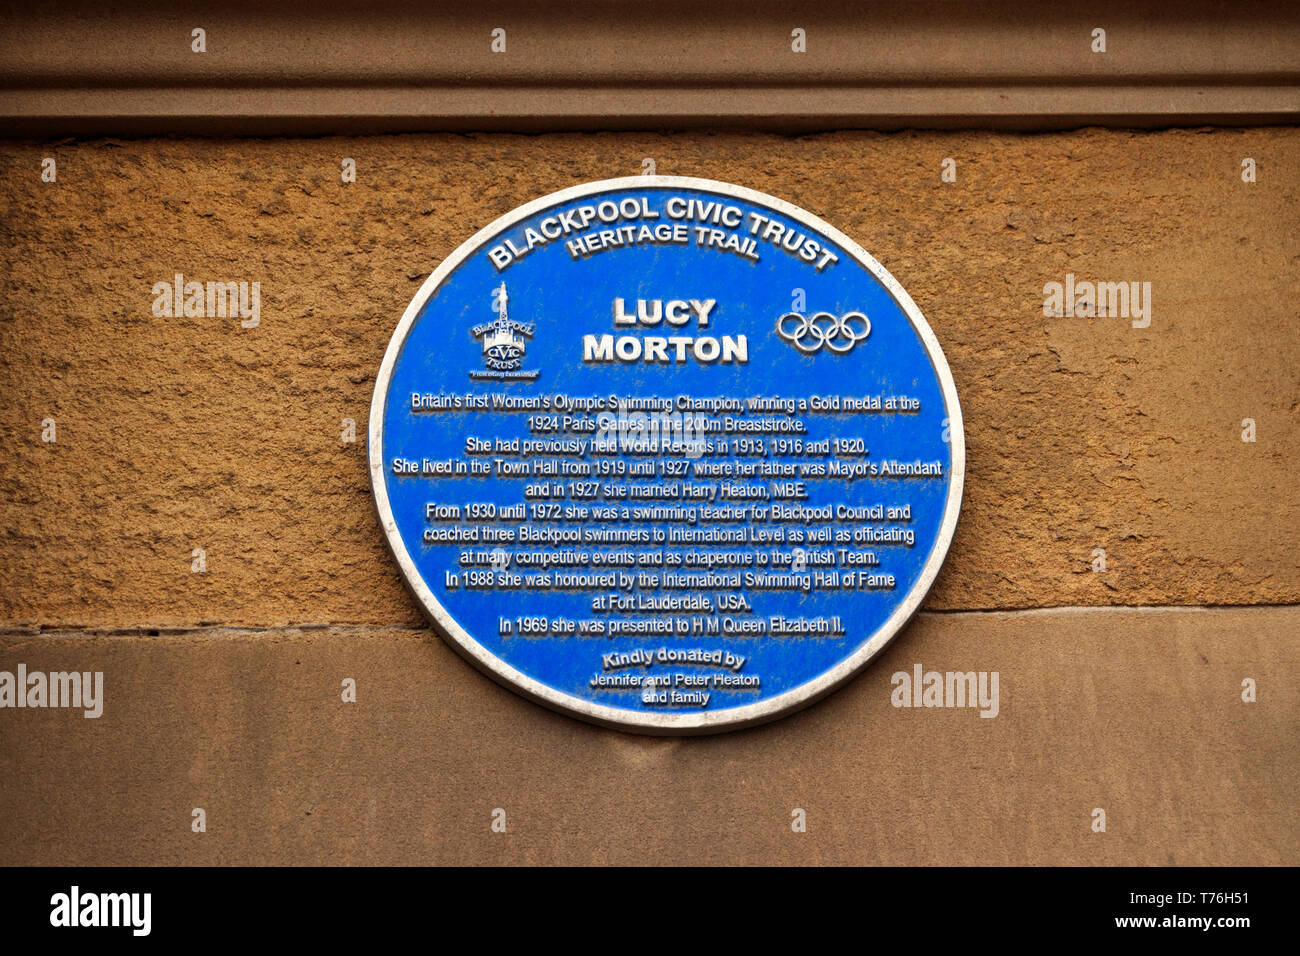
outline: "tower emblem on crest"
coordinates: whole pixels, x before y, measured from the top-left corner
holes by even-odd
[[[470,377],[477,379],[534,379],[539,374],[538,370],[523,371],[522,367],[527,341],[535,332],[534,324],[511,320],[508,315],[508,296],[504,281],[492,293],[492,306],[497,314],[495,320],[471,328],[471,334],[482,342],[482,356],[486,369],[470,371]]]

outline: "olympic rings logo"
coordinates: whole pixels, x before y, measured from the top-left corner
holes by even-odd
[[[819,352],[824,347],[837,354],[847,354],[860,342],[865,340],[870,334],[872,324],[863,312],[851,311],[839,317],[827,312],[819,312],[807,317],[794,311],[784,314],[776,321],[777,334],[791,343],[802,353],[811,355]]]

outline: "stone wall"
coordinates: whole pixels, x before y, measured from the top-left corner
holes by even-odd
[[[1300,443],[1300,335],[1295,328],[1300,132],[1292,127],[1043,133],[930,132],[428,135],[252,140],[101,140],[0,146],[0,502],[0,668],[103,670],[106,709],[96,721],[65,711],[0,711],[0,863],[221,862],[480,862],[1296,863],[1295,793],[1300,512],[1292,462]],[[702,740],[656,740],[586,726],[519,699],[467,667],[428,628],[380,539],[365,466],[364,433],[375,373],[397,320],[422,279],[466,237],[526,200],[581,182],[638,173],[649,156],[660,173],[722,179],[779,196],[819,215],[871,251],[914,297],[947,353],[966,417],[968,466],[963,515],[947,564],[920,617],[864,675],[826,701],[773,725]],[[889,676],[919,661],[928,669],[1000,671],[1001,714],[892,709]],[[152,286],[179,273],[188,279],[261,282],[261,319],[154,317]],[[1066,278],[1151,283],[1152,319],[1045,317],[1043,285]],[[207,808],[208,832],[190,832],[190,808]],[[358,703],[339,701],[342,678],[357,679]],[[792,808],[808,810],[808,833],[790,832]],[[508,833],[488,830],[495,807],[507,809]],[[340,182],[341,158],[356,159],[357,182]],[[1092,833],[1090,813],[1106,808],[1108,832]],[[957,182],[940,181],[943,158],[957,160]],[[57,160],[57,182],[40,180],[45,156]],[[1243,679],[1258,682],[1258,702],[1241,701]],[[1242,182],[1243,158],[1256,160],[1257,182]],[[340,440],[350,418],[359,441]]]

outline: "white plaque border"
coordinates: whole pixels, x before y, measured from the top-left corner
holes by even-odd
[[[888,646],[920,608],[945,559],[957,526],[964,487],[965,452],[963,420],[952,374],[935,336],[915,302],[889,272],[857,243],[818,217],[777,197],[723,182],[691,177],[639,175],[589,182],[552,193],[520,206],[485,226],[448,256],[422,284],[405,311],[389,343],[376,379],[368,426],[369,472],[381,528],[407,585],[437,629],[456,651],[494,680],[547,707],[604,726],[654,735],[691,735],[733,730],[773,720],[814,703],[849,681]],[[385,405],[394,367],[415,320],[433,293],[462,263],[503,230],[550,207],[607,191],[640,188],[698,189],[769,207],[821,233],[845,250],[885,286],[916,329],[938,377],[946,405],[951,451],[949,491],[939,531],[918,579],[891,616],[847,658],[811,680],[768,700],[717,711],[639,712],[603,705],[558,690],[531,678],[485,648],[444,609],[419,572],[398,531],[386,490],[382,441]]]

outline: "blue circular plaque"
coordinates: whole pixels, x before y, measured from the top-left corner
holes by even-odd
[[[443,636],[472,664],[537,702],[594,722],[652,733],[708,733],[768,720],[807,704],[844,683],[886,646],[919,607],[945,557],[958,520],[964,475],[963,423],[951,374],[933,333],[905,290],[862,248],[820,219],[779,199],[723,182],[643,175],[586,184],[532,201],[497,220],[459,247],[422,285],[395,330],[378,376],[368,428],[370,473],[381,525],[406,582]]]

